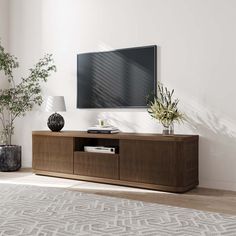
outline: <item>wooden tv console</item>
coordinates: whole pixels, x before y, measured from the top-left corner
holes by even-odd
[[[60,132],[42,131],[33,131],[32,135],[33,155],[33,170],[36,174],[68,178],[136,187],[174,192],[184,192],[193,188],[198,185],[198,141],[199,137],[196,135],[182,135],[164,136],[160,134],[144,134],[130,133],[108,134],[90,134],[80,131],[64,131]],[[117,154],[110,154],[84,152],[84,146],[100,146],[117,147]]]

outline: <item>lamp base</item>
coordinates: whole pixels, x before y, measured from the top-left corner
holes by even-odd
[[[48,119],[48,120],[47,124],[49,129],[54,132],[59,132],[64,126],[64,119],[60,114],[56,113],[52,114]]]

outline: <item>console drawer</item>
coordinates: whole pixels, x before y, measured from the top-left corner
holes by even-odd
[[[119,155],[117,154],[109,154],[99,153],[85,152],[77,151],[75,152],[74,153],[74,174],[76,174],[86,176],[100,177],[101,178],[119,179]]]

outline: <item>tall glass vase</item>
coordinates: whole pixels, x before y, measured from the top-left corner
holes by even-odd
[[[164,125],[163,123],[163,135],[174,135],[174,125],[175,124],[171,123],[167,125]]]

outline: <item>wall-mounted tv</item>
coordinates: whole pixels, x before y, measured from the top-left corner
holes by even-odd
[[[156,86],[157,78],[156,80],[157,62],[157,46],[152,46],[130,48],[101,52],[83,53],[77,55],[77,108],[133,108],[146,107],[147,105],[146,99],[148,95],[156,93]]]

